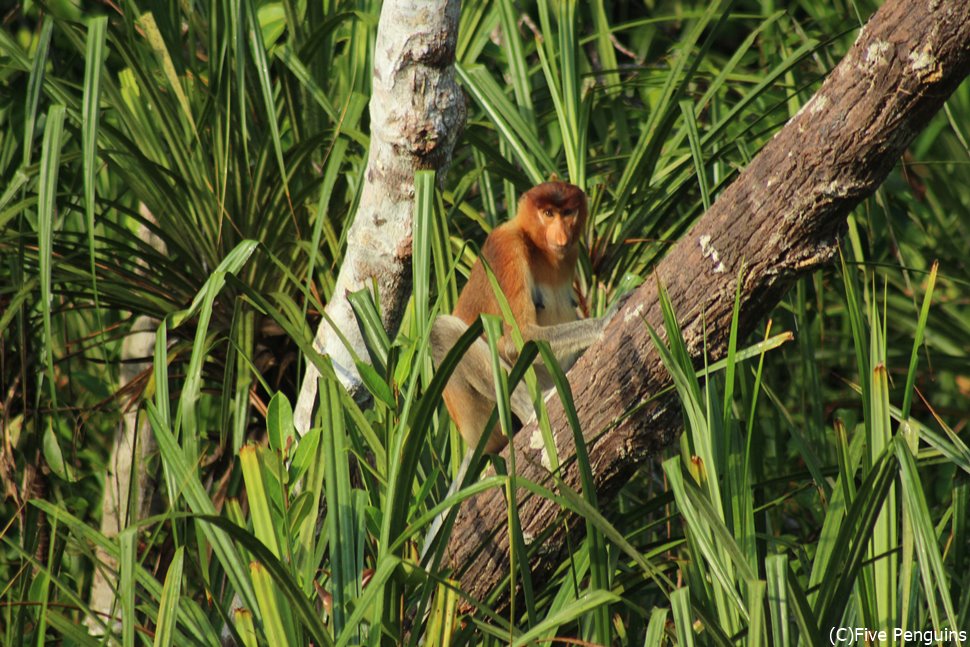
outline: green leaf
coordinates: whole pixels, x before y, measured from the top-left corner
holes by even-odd
[[[518,161],[526,171],[530,181],[534,184],[540,183],[556,170],[556,166],[543,147],[534,133],[534,128],[530,127],[525,120],[508,100],[501,89],[484,67],[474,66],[467,68],[459,64],[456,68],[460,79],[473,98],[485,110],[498,132],[511,147]]]
[[[275,450],[284,454],[288,451],[288,444],[291,438],[295,438],[295,430],[293,426],[293,412],[289,401],[283,393],[277,392],[272,397],[268,406],[266,421],[270,447]]]
[[[85,67],[82,121],[82,142],[84,185],[85,227],[87,232],[91,279],[96,311],[100,317],[101,310],[97,282],[95,234],[95,200],[96,194],[95,179],[98,168],[97,146],[98,128],[100,113],[100,101],[107,16],[101,16],[89,19],[85,56]],[[99,328],[104,327],[99,323]]]
[[[24,133],[23,160],[23,166],[28,166],[31,161],[34,133],[42,90],[44,82],[54,21],[48,13],[44,17],[39,36],[37,45],[31,65],[26,96]]]
[[[149,45],[161,62],[162,68],[170,88],[174,93],[185,118],[184,124],[188,125],[192,133],[197,135],[195,119],[193,118],[191,105],[176,71],[174,64],[163,37],[151,12],[146,12],[138,16],[137,20]]]
[[[183,574],[184,547],[180,546],[176,549],[167,571],[159,605],[158,619],[155,630],[155,635],[153,643],[153,647],[171,647],[173,640]]]
[[[194,463],[188,462],[171,432],[162,421],[154,405],[150,401],[147,405],[148,415],[163,461],[192,511],[202,515],[215,515],[215,506],[199,480]],[[202,524],[203,531],[235,591],[246,605],[254,609],[255,598],[245,565],[236,549],[224,531],[213,527],[208,524]]]
[[[665,628],[668,612],[667,608],[654,608],[651,613],[644,641],[644,647],[661,647],[665,636]]]
[[[275,587],[270,575],[261,563],[255,561],[250,564],[250,571],[257,600],[259,604],[260,616],[268,644],[283,647],[287,647],[292,644],[288,633],[285,627],[285,622],[276,595]]]
[[[771,626],[772,644],[781,647],[789,647],[791,643],[791,634],[790,623],[792,615],[789,607],[787,578],[788,564],[787,554],[769,555],[765,561]]]
[[[259,454],[261,448],[251,443],[240,449],[239,458],[246,486],[246,492],[255,533],[257,538],[264,543],[276,558],[280,558],[280,549],[277,539],[277,530],[279,525],[270,511],[270,502],[265,490]]]
[[[904,394],[904,400],[901,410],[901,416],[903,420],[908,419],[910,415],[915,383],[917,375],[918,354],[919,348],[923,341],[925,333],[939,266],[939,260],[933,262],[926,284],[926,289],[915,332],[913,346],[910,357]]]
[[[43,435],[43,441],[42,445],[45,461],[52,471],[60,478],[69,482],[75,482],[77,479],[77,474],[73,466],[65,461],[57,439],[56,433],[53,428],[53,419],[48,419],[45,431]]]
[[[527,644],[546,633],[573,622],[577,619],[594,610],[610,603],[615,603],[621,601],[618,596],[608,591],[594,590],[581,596],[559,611],[543,619],[528,631],[520,635],[511,643],[511,647],[519,647]]]
[[[57,180],[60,163],[65,107],[59,104],[51,107],[47,115],[42,148],[38,203],[38,247],[40,271],[41,305],[43,316],[44,338],[44,353],[51,400],[56,409],[57,404],[56,379],[54,371],[53,350],[54,343],[51,317],[52,297],[52,264],[53,232],[55,227]]]
[[[253,614],[251,610],[243,608],[234,609],[234,619],[237,630],[246,647],[258,647],[259,643],[253,619]]]
[[[689,587],[683,587],[677,589],[670,594],[670,598],[674,625],[679,645],[686,647],[693,647],[694,643],[694,638],[693,621],[691,615]]]
[[[258,245],[257,241],[245,240],[237,245],[223,260],[205,283],[188,309],[171,315],[172,328],[176,328],[197,312],[199,317],[190,359],[186,371],[186,378],[182,389],[176,421],[176,427],[182,426],[182,448],[191,461],[196,461],[198,454],[198,442],[200,434],[197,417],[197,404],[201,394],[203,363],[209,352],[208,334],[215,300],[225,284],[227,274],[238,272],[246,262]]]
[[[938,533],[935,527],[926,498],[926,491],[922,484],[914,457],[906,443],[897,440],[893,444],[900,469],[900,478],[905,514],[905,523],[911,525],[914,532],[916,552],[919,558],[919,572],[922,577],[926,608],[928,608],[934,630],[940,631],[947,627],[952,629],[961,626],[950,593],[952,586],[937,539]],[[945,616],[946,624],[942,623]],[[956,643],[962,642],[957,638]]]

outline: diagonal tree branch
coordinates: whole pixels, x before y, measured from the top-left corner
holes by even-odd
[[[655,271],[612,322],[605,339],[589,350],[568,375],[587,443],[599,500],[607,500],[621,488],[643,461],[669,443],[681,427],[677,398],[665,397],[623,419],[622,414],[668,385],[669,377],[651,343],[644,320],[659,331],[663,323],[657,296],[657,280],[666,285],[693,357],[700,357],[705,330],[708,350],[717,359],[725,354],[739,268],[746,267],[741,287],[740,331],[746,335],[778,302],[794,280],[832,260],[849,211],[878,188],[910,142],[970,71],[970,4],[965,0],[888,0],[862,29],[855,44],[803,109],[771,140],[685,237],[662,260]],[[509,539],[506,533],[506,505],[501,490],[490,490],[467,501],[459,513],[448,547],[447,560],[455,569],[464,591],[481,600],[508,574]],[[534,496],[522,501],[520,511],[524,536],[545,538],[531,565],[538,579],[560,562],[565,544],[564,525],[581,534],[584,525],[567,516],[567,524],[556,523],[564,511],[554,503]],[[519,475],[551,486],[551,477],[541,464],[542,442],[533,443],[535,424],[521,431],[514,441]],[[557,401],[549,408],[559,456],[566,462],[574,455],[573,438]],[[562,473],[565,484],[578,490],[581,484],[574,460]]]

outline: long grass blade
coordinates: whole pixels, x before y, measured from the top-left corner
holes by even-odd
[[[88,24],[88,32],[86,44],[82,120],[82,145],[84,184],[85,226],[87,232],[92,290],[99,329],[104,328],[100,321],[101,313],[96,267],[95,222],[95,212],[96,190],[95,182],[98,164],[97,147],[98,127],[100,115],[100,102],[107,17],[102,16],[91,19]]]
[[[926,289],[915,332],[913,347],[909,362],[903,404],[901,408],[901,417],[905,420],[909,418],[913,397],[915,381],[917,376],[918,351],[923,342],[940,262],[935,260],[926,279]]]
[[[263,565],[255,561],[250,564],[250,572],[252,576],[254,590],[259,605],[260,615],[268,644],[283,647],[287,647],[293,643],[286,629],[280,606],[277,599],[274,583]]]
[[[53,300],[52,281],[53,232],[55,227],[57,182],[61,154],[63,126],[65,117],[65,107],[59,104],[51,107],[47,115],[41,155],[41,167],[38,191],[38,247],[40,271],[41,309],[43,316],[44,338],[44,354],[51,399],[55,409],[57,405],[56,380],[54,369],[54,344],[51,309]]]
[[[518,647],[529,644],[536,638],[553,629],[569,623],[591,611],[612,602],[617,602],[619,597],[608,591],[590,591],[557,613],[547,617],[528,631],[520,635],[510,644],[514,647]]]
[[[960,626],[950,591],[950,579],[943,565],[943,559],[937,540],[937,535],[925,496],[925,490],[921,481],[913,455],[906,443],[897,441],[893,444],[900,469],[900,480],[907,520],[912,526],[915,537],[915,545],[920,565],[919,572],[923,579],[926,602],[935,630],[939,631],[947,627],[954,630]],[[954,644],[964,644],[960,637],[960,632],[954,631]],[[942,621],[945,616],[946,626]]]
[[[179,603],[183,573],[184,547],[180,546],[176,550],[167,571],[159,605],[158,621],[156,625],[153,647],[172,647],[174,638],[174,631]]]
[[[188,462],[171,431],[163,424],[157,411],[151,403],[147,403],[148,416],[161,453],[162,459],[172,474],[174,480],[192,511],[197,514],[215,515],[215,507],[195,473],[195,464]],[[255,608],[256,601],[246,566],[242,561],[238,552],[224,531],[214,528],[209,524],[201,524],[202,529],[213,551],[226,573],[235,591],[249,608]]]
[[[52,16],[48,14],[44,18],[40,31],[37,45],[31,65],[26,96],[24,131],[23,166],[27,166],[31,163],[33,150],[33,142],[42,90],[48,61],[49,49],[54,23]],[[5,51],[15,51],[20,48],[5,48]]]

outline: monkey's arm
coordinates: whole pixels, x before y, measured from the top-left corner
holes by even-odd
[[[581,352],[601,338],[605,329],[625,299],[619,299],[602,317],[584,319],[547,326],[543,326],[533,323],[519,326],[524,341],[544,341],[548,343],[553,353],[558,359]],[[514,362],[518,355],[518,350],[513,341],[506,336],[504,350],[509,361]]]
[[[585,319],[548,326],[533,325],[525,327],[521,330],[524,341],[544,341],[548,343],[553,353],[557,358],[570,355],[584,350],[600,338],[609,319],[603,318],[597,318]]]

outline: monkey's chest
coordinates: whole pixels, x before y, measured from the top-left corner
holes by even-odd
[[[566,284],[559,286],[550,286],[538,284],[533,286],[532,297],[536,312],[537,323],[541,326],[547,326],[577,320],[576,305],[571,284]]]

